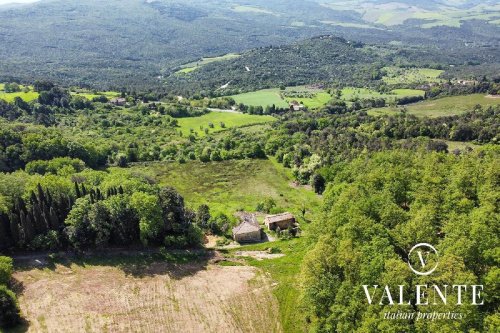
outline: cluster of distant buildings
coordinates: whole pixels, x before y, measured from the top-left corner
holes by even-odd
[[[241,223],[232,230],[234,240],[240,243],[253,242],[257,242],[262,241],[263,231],[257,220],[255,214],[243,214]],[[267,215],[264,220],[264,224],[270,231],[285,230],[295,227],[296,223],[295,217],[290,213],[286,212],[281,214]]]

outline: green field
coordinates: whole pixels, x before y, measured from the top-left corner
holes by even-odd
[[[289,97],[285,96],[286,103],[289,103],[294,100],[298,101],[304,105],[308,108],[317,108],[321,107],[329,102],[333,97],[323,89],[312,88],[305,86],[298,86],[296,87],[287,87],[285,90],[286,93],[291,93],[291,92],[299,94],[303,93],[313,95],[310,97]]]
[[[24,101],[29,102],[38,98],[39,94],[38,93],[33,91],[33,87],[32,86],[28,86],[29,91],[27,92],[20,91],[20,92],[7,93],[4,91],[5,87],[5,83],[0,83],[0,99],[2,99],[8,102],[13,102],[16,96],[17,97],[21,97]],[[20,89],[23,90],[27,87],[23,85],[19,85]]]
[[[388,67],[382,68],[386,73],[382,80],[388,84],[419,84],[436,82],[440,82],[443,80],[438,77],[445,71],[441,70],[422,68],[410,68]]]
[[[363,88],[347,87],[342,89],[341,98],[346,101],[352,101],[357,98],[359,99],[380,98],[384,98],[387,102],[394,101],[397,97],[412,96],[424,96],[425,92],[423,90],[407,89],[397,89],[393,90],[389,93],[383,94],[368,88]]]
[[[17,97],[21,97],[24,101],[28,102],[37,99],[39,95],[37,92],[30,91],[28,92],[22,92],[6,93],[2,91],[0,91],[0,99],[6,100],[8,102],[13,102],[16,96]]]
[[[239,210],[254,211],[258,203],[270,196],[276,201],[277,207],[298,213],[303,203],[315,210],[319,207],[320,198],[310,190],[289,186],[292,180],[289,169],[285,169],[273,160],[256,160],[246,159],[204,163],[196,161],[190,161],[184,164],[174,162],[166,163],[139,164],[131,167],[132,171],[142,172],[148,174],[162,184],[168,184],[177,189],[185,198],[187,204],[194,208],[202,204],[208,204],[213,211],[225,213],[231,216]]]
[[[112,98],[120,96],[120,94],[119,92],[111,91],[99,92],[95,93],[84,91],[78,91],[76,92],[71,92],[71,95],[76,96],[81,96],[87,98],[88,100],[92,100],[93,98],[98,97],[103,95],[107,97],[108,98]]]
[[[272,89],[267,89],[230,96],[238,103],[242,103],[249,106],[260,106],[264,107],[269,106],[274,104],[277,107],[285,108],[289,106],[286,100],[282,99],[280,95],[280,91],[277,87]]]
[[[271,122],[277,119],[271,116],[252,115],[233,112],[219,112],[213,111],[200,117],[192,117],[178,118],[178,123],[183,134],[185,137],[191,133],[191,129],[198,134],[199,137],[205,136],[204,128],[208,128],[210,133],[221,131],[229,128]],[[208,127],[211,122],[215,126],[212,128]],[[225,125],[225,127],[220,126],[222,121]]]
[[[283,92],[279,88],[265,89],[231,96],[236,102],[251,106],[259,106],[266,107],[274,104],[276,107],[285,108],[289,107],[289,102],[295,100],[302,103],[304,105],[309,108],[317,108],[322,106],[332,99],[329,93],[322,89],[311,88],[304,86],[297,86],[295,87],[287,87],[285,90],[286,93],[296,93],[299,95],[303,93],[309,96],[307,97],[299,97],[283,96]]]
[[[471,95],[446,97],[434,100],[428,100],[412,104],[405,106],[408,113],[420,116],[436,117],[460,114],[473,109],[476,104],[486,107],[500,104],[500,98],[491,98],[481,94],[473,94]],[[386,107],[382,108],[375,108],[369,111],[369,114],[376,115],[399,113],[402,109],[402,107]]]
[[[181,66],[182,68],[175,73],[179,74],[186,74],[192,72],[197,69],[207,64],[214,62],[223,61],[232,59],[240,57],[240,54],[230,53],[225,55],[214,57],[210,57],[202,58],[201,60],[189,63]]]

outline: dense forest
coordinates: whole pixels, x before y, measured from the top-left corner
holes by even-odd
[[[363,154],[349,162],[340,162],[324,169],[323,173],[329,181],[324,197],[324,215],[315,226],[318,241],[305,260],[303,267],[304,304],[309,310],[317,332],[364,332],[373,330],[387,332],[454,332],[463,331],[494,332],[498,330],[499,261],[496,253],[499,248],[499,189],[498,146],[458,155],[397,150]],[[439,321],[423,320],[384,320],[383,312],[396,310],[388,305],[368,305],[361,285],[402,285],[410,291],[417,284],[484,284],[484,306],[472,306],[470,299],[461,306],[456,305],[457,294],[449,295],[448,304],[398,306],[400,311],[453,311],[463,313],[464,319]],[[440,253],[439,271],[429,276],[417,276],[408,269],[406,254],[419,241],[434,244]],[[408,296],[415,305],[415,293]]]
[[[441,69],[457,74],[464,73],[460,69],[471,64],[485,64],[475,71],[467,70],[467,78],[473,73],[475,77],[487,76],[491,79],[498,78],[500,71],[498,64],[498,49],[493,46],[485,48],[485,52],[457,53],[453,50],[445,50],[428,46],[406,46],[374,45],[351,41],[334,36],[322,36],[287,45],[264,47],[243,53],[241,57],[229,60],[207,64],[188,74],[175,73],[166,79],[166,84],[169,89],[183,95],[190,95],[194,93],[213,92],[220,94],[229,95],[240,92],[280,86],[295,86],[307,84],[318,84],[342,86],[351,85],[363,87],[379,87],[385,84],[382,80],[384,66],[392,65],[404,68],[419,67]],[[227,88],[219,89],[227,84]]]
[[[446,8],[445,16],[462,10],[471,17],[457,26],[435,26],[423,29],[418,23],[422,20],[410,19],[390,26],[366,21],[362,11],[358,12],[355,3],[347,8],[334,8],[321,1],[289,1],[285,0],[253,1],[251,5],[241,0],[186,1],[165,0],[147,1],[137,0],[87,1],[68,0],[42,1],[26,6],[0,6],[0,38],[4,46],[0,51],[0,56],[3,60],[0,70],[0,81],[50,79],[61,84],[106,89],[132,88],[138,90],[163,89],[162,77],[171,75],[178,66],[208,56],[214,56],[271,45],[276,46],[319,35],[332,34],[363,43],[388,45],[391,41],[403,48],[425,46],[429,48],[417,54],[427,57],[441,55],[461,57],[476,65],[485,53],[493,53],[498,43],[499,27],[480,19],[490,13],[486,6],[478,12],[467,12],[478,4],[476,0],[458,4],[452,2],[430,1],[412,6],[424,12]],[[256,70],[261,61],[254,61],[242,64]],[[385,1],[372,1],[383,8]],[[229,80],[237,80],[240,75],[233,76]],[[403,7],[408,5],[407,1],[401,1]],[[217,82],[229,76],[224,74]],[[475,52],[480,48],[485,52]]]

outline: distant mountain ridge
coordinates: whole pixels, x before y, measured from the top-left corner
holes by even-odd
[[[376,22],[377,17],[369,18],[354,4],[360,1],[349,1],[351,5],[338,8],[325,1],[256,0],[251,2],[244,0],[193,0],[189,1],[171,0],[146,1],[142,0],[42,0],[34,4],[14,7],[0,6],[0,60],[0,82],[11,79],[32,80],[39,78],[48,78],[65,84],[88,85],[103,88],[157,86],[161,85],[159,77],[167,75],[176,67],[203,57],[247,50],[257,47],[286,44],[318,35],[333,34],[352,40],[357,40],[367,43],[387,43],[394,41],[405,44],[432,44],[448,48],[463,47],[466,41],[471,48],[487,44],[498,44],[500,33],[498,26],[480,21],[465,21],[461,28],[439,27],[424,29],[409,24],[399,25],[397,29]],[[387,1],[362,1],[365,6],[383,6]],[[449,2],[472,4],[477,2],[449,1],[424,1],[430,5]]]

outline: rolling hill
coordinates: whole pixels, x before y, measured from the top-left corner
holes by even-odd
[[[334,34],[350,40],[359,40],[363,42],[438,45],[456,52],[491,45],[498,45],[499,28],[495,21],[496,6],[471,5],[478,2],[424,1],[425,6],[415,11],[439,16],[440,21],[446,20],[439,11],[451,12],[456,16],[465,11],[470,19],[457,27],[436,25],[423,29],[413,16],[396,26],[380,24],[365,15],[366,7],[383,8],[386,1],[365,1],[365,6],[330,4],[319,1],[256,0],[249,3],[243,0],[182,1],[176,0],[113,0],[107,1],[41,0],[35,3],[20,5],[0,5],[0,56],[2,63],[0,70],[0,82],[15,79],[29,81],[39,78],[49,78],[64,84],[88,85],[103,89],[123,87],[159,86],[161,77],[170,73],[181,65],[207,57],[272,45],[280,45],[319,35]],[[387,12],[397,14],[400,6]]]

